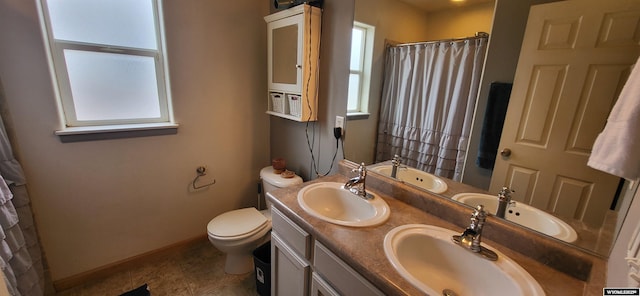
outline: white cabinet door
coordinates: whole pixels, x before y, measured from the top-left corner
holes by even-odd
[[[303,14],[298,14],[293,16],[268,23],[268,73],[269,89],[286,92],[301,93],[302,87],[302,53],[303,31],[303,24],[304,18]]]
[[[300,257],[288,246],[284,242],[275,232],[272,232],[271,249],[271,265],[272,281],[271,294],[275,296],[285,296],[298,295],[305,296],[309,295],[310,266],[308,262]]]

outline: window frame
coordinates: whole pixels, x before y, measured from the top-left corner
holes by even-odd
[[[356,105],[357,105],[357,109],[347,109],[347,116],[368,115],[369,103],[369,98],[371,79],[372,60],[375,34],[375,27],[358,21],[354,21],[353,30],[361,30],[363,33],[363,39],[361,43],[360,54],[361,58],[359,62],[360,69],[350,69],[350,75],[359,75],[358,93]],[[353,45],[353,38],[352,40],[352,47]]]
[[[111,132],[118,130],[156,129],[164,127],[177,127],[174,121],[172,107],[165,39],[162,6],[162,0],[150,0],[152,4],[156,41],[156,49],[135,48],[117,45],[72,41],[54,38],[48,7],[48,0],[38,0],[39,16],[49,64],[49,68],[56,98],[61,127],[55,134],[66,134],[93,133],[102,131]],[[64,50],[74,50],[95,53],[122,54],[134,57],[150,57],[154,59],[158,104],[161,116],[152,118],[141,118],[94,120],[78,120],[71,90],[71,83],[67,69]]]

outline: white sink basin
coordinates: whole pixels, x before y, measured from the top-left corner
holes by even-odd
[[[570,243],[576,241],[578,236],[575,230],[569,225],[556,217],[538,209],[520,202],[516,202],[515,204],[508,206],[505,215],[505,219],[545,234]],[[452,199],[474,207],[480,204],[484,205],[485,209],[488,213],[495,214],[498,207],[498,197],[492,195],[476,193],[461,193],[453,196]]]
[[[384,238],[384,250],[387,257],[398,272],[413,285],[428,295],[445,295],[444,291],[453,291],[448,295],[525,295],[530,296],[545,295],[543,290],[537,282],[530,274],[511,259],[493,248],[483,244],[487,248],[495,252],[498,256],[498,261],[487,260],[468,250],[453,243],[452,236],[461,234],[450,230],[434,226],[419,224],[410,224],[394,228]]]
[[[388,205],[383,199],[376,195],[369,192],[374,198],[366,200],[358,196],[343,188],[344,183],[330,182],[322,182],[309,185],[301,189],[298,194],[297,199],[300,206],[308,213],[313,216],[331,223],[347,226],[358,227],[363,227],[377,225],[386,221],[389,217],[390,213],[390,209]]]
[[[406,167],[402,167],[398,169],[396,179],[404,182],[438,194],[445,192],[448,188],[447,184],[440,178],[432,174],[412,168]],[[370,170],[387,176],[391,176],[392,169],[392,165],[381,165],[370,169]]]

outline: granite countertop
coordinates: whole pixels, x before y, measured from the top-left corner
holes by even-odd
[[[382,192],[394,194],[396,190],[379,190],[380,185],[369,190],[386,200],[391,209],[391,215],[387,222],[377,226],[357,228],[332,224],[309,215],[298,205],[297,194],[299,190],[310,183],[323,182],[346,182],[346,175],[336,174],[296,186],[279,189],[269,193],[268,197],[279,210],[337,255],[383,292],[388,295],[419,295],[423,293],[401,277],[385,256],[383,248],[383,241],[386,234],[395,227],[408,224],[429,224],[461,232],[465,228],[455,224],[467,225],[470,212],[462,215],[464,220],[454,224],[426,211],[419,209]],[[486,233],[497,230],[490,227],[491,223],[501,224],[488,218],[485,228],[483,242],[492,246],[518,263],[537,280],[547,295],[601,295],[604,282],[605,261],[595,256],[577,254],[577,265],[584,265],[583,261],[587,261],[589,269],[587,273],[579,272],[577,276],[567,272],[562,272],[549,266],[555,264],[553,260],[555,249],[551,250],[551,254],[542,254],[538,256],[527,256],[520,252],[515,251],[487,237]],[[569,250],[569,256],[576,254],[573,250]],[[568,257],[563,254],[559,257]]]

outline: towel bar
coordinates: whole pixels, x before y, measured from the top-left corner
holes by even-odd
[[[206,168],[203,166],[201,166],[196,169],[197,175],[192,182],[192,185],[193,189],[201,189],[215,184],[216,182],[215,178],[212,182],[200,186],[196,186],[196,183],[199,178],[206,175]]]

